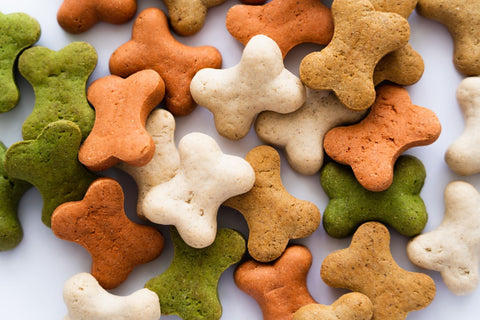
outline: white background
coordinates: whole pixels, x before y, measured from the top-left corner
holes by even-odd
[[[19,207],[19,217],[24,229],[24,239],[15,250],[0,253],[0,319],[62,319],[66,312],[62,297],[62,288],[65,281],[76,273],[89,271],[91,259],[87,251],[79,245],[58,239],[40,220],[42,199],[38,191],[32,187],[23,197]],[[429,108],[436,112],[442,124],[442,135],[433,145],[411,149],[407,153],[415,155],[423,161],[427,171],[427,178],[421,194],[429,211],[429,220],[425,232],[434,229],[442,220],[444,207],[443,194],[445,186],[452,180],[466,180],[480,188],[480,176],[460,177],[453,173],[444,162],[444,154],[447,148],[463,131],[464,121],[455,97],[456,89],[463,76],[456,71],[452,63],[452,41],[445,27],[419,16],[414,12],[409,19],[411,27],[411,45],[423,56],[425,63],[425,73],[418,83],[407,88],[414,104]],[[38,20],[43,31],[38,44],[58,51],[72,41],[87,41],[95,47],[99,57],[97,66],[89,82],[109,74],[108,63],[111,52],[130,39],[132,22],[116,27],[101,22],[87,32],[79,35],[70,35],[63,31],[56,22],[56,12],[61,4],[62,0],[1,0],[0,11],[4,13],[25,12]],[[437,286],[437,294],[432,304],[423,310],[410,313],[408,319],[449,319],[459,317],[465,320],[478,318],[480,289],[466,296],[456,296],[448,291],[438,273],[421,269],[412,265],[406,256],[405,247],[408,240],[392,231],[392,253],[398,264],[408,270],[425,272],[434,278]],[[238,64],[243,48],[225,29],[225,14],[231,6],[237,4],[238,0],[227,0],[224,4],[209,10],[204,28],[194,36],[176,38],[189,46],[212,45],[218,48],[223,56],[223,69]],[[319,274],[322,261],[329,252],[349,246],[350,238],[341,240],[330,238],[321,227],[308,238],[294,241],[307,245],[313,255],[313,263],[308,276],[309,291],[318,303],[330,304],[347,290],[331,289],[323,283]],[[224,152],[244,157],[249,150],[261,143],[253,131],[241,141],[233,142],[219,136],[216,132],[210,112],[202,107],[198,107],[191,115],[177,119],[176,142],[188,132],[199,131],[214,137]],[[262,319],[261,312],[255,301],[233,285],[233,266],[222,275],[219,285],[219,294],[223,309],[223,319]],[[32,87],[18,75],[18,81],[22,95],[20,103],[15,109],[5,114],[0,114],[0,138],[7,146],[21,140],[21,125],[33,108],[34,98]],[[121,295],[127,295],[143,287],[147,280],[162,273],[171,264],[172,250],[167,227],[158,226],[168,242],[160,258],[136,268],[124,284],[110,292]],[[293,172],[282,156],[282,178],[287,190],[296,197],[314,202],[323,211],[329,201],[320,186],[318,175],[307,177]],[[129,217],[138,222],[135,214],[136,188],[134,181],[125,174],[112,168],[106,174],[115,177],[122,183],[126,196],[125,208]],[[234,228],[246,234],[247,228],[243,217],[232,210],[221,208],[218,216],[219,226]],[[285,59],[285,64],[293,73],[298,74],[298,66],[301,60],[308,52],[321,50],[321,46],[306,44],[294,48]],[[147,7],[165,8],[160,0],[140,0],[137,14]],[[178,319],[174,315],[161,319]]]

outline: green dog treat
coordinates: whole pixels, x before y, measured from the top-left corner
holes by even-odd
[[[40,36],[40,26],[36,20],[24,13],[18,13],[4,14],[0,12],[0,112],[7,112],[16,106],[20,97],[19,91],[14,78],[14,67],[16,59],[22,50],[32,45],[37,42]]]
[[[31,114],[24,123],[22,128],[23,140],[35,140],[45,126],[58,120],[69,120],[75,123],[80,129],[82,133],[82,140],[86,138],[93,126],[95,118],[94,110],[90,106],[86,97],[86,82],[96,66],[97,56],[95,49],[86,42],[74,42],[58,51],[53,51],[44,47],[38,46],[25,50],[19,57],[19,71],[31,84],[35,92],[35,106]]]
[[[421,161],[412,156],[400,156],[395,165],[393,182],[387,190],[380,192],[368,191],[359,184],[350,168],[333,162],[326,164],[322,170],[320,176],[322,186],[330,200],[325,210],[323,218],[323,225],[326,231],[330,236],[338,238],[345,237],[353,233],[360,224],[369,221],[379,221],[390,225],[401,234],[409,237],[419,234],[424,228],[428,218],[425,204],[419,195],[423,186],[426,175],[425,169]]]
[[[148,281],[145,287],[157,293],[159,297],[162,314],[166,315],[177,314],[184,320],[199,320],[206,319],[211,320],[220,319],[222,312],[222,308],[218,298],[217,287],[220,276],[228,267],[240,261],[245,251],[245,241],[239,232],[229,229],[219,229],[214,244],[202,249],[196,249],[186,245],[179,235],[175,228],[171,228],[171,233],[174,249],[174,258],[169,268],[162,274]]]
[[[65,202],[81,200],[92,182],[98,177],[86,169],[78,160],[78,151],[82,139],[80,129],[73,123],[66,120],[60,120],[46,126],[37,139],[18,142],[12,145],[7,151],[5,157],[5,170],[10,177],[29,182],[39,190],[43,198],[42,220],[44,224],[50,227],[51,216],[56,207]]]
[[[5,251],[15,248],[20,242],[22,240],[23,234],[22,228],[17,215],[18,204],[22,196],[31,186],[31,185],[23,181],[9,178],[6,173],[4,165],[5,153],[7,149],[4,144],[0,142],[0,251]]]

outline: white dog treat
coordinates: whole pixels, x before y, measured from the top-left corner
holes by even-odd
[[[62,320],[159,320],[161,313],[159,299],[156,293],[146,288],[138,290],[128,296],[118,296],[111,294],[102,288],[94,277],[88,273],[79,273],[71,278],[64,284],[63,293],[63,297],[69,313]]]
[[[233,140],[239,140],[248,134],[256,115],[262,111],[268,110],[280,113],[288,113],[297,110],[304,103],[306,94],[305,89],[300,79],[284,68],[282,54],[277,44],[267,36],[257,35],[248,42],[244,50],[240,63],[232,68],[219,70],[208,68],[200,70],[192,79],[190,87],[192,96],[197,103],[213,113],[216,128],[220,135]]]
[[[451,145],[448,149],[445,155],[445,160],[451,169],[458,174],[463,175],[471,175],[480,172],[480,150],[479,146],[480,142],[480,77],[471,77],[463,80],[458,87],[457,92],[457,99],[464,116],[465,122],[465,128],[463,134],[455,141]]]
[[[294,112],[287,114],[281,114],[269,111],[263,112],[258,116],[255,125],[256,132],[260,139],[266,143],[285,149],[286,157],[291,167],[298,172],[305,175],[312,175],[318,172],[322,165],[324,156],[323,145],[323,140],[327,131],[339,125],[348,124],[359,121],[367,112],[349,110],[345,108],[333,92],[325,90],[315,90],[307,89],[306,102],[302,107]]]
[[[218,209],[223,202],[232,197],[249,191],[253,186],[255,179],[254,171],[248,162],[240,157],[224,154],[212,138],[202,133],[190,133],[181,139],[178,148],[180,156],[180,167],[175,177],[164,183],[154,187],[146,194],[143,205],[143,212],[146,218],[155,223],[167,225],[175,225],[182,239],[190,246],[196,248],[203,248],[209,246],[215,239],[217,227],[216,217]]]
[[[458,295],[463,295],[472,292],[477,286],[479,278],[480,244],[479,232],[480,228],[480,194],[472,185],[461,181],[455,181],[446,186],[445,193],[445,214],[444,219],[438,228],[430,232],[418,236],[411,240],[407,246],[407,253],[412,263],[424,268],[439,271],[446,285],[450,291]]]
[[[122,162],[116,166],[128,173],[136,182],[138,190],[137,211],[137,216],[144,217],[142,206],[144,197],[152,187],[158,185],[167,181],[174,177],[180,165],[180,158],[174,142],[175,120],[171,113],[162,109],[157,109],[152,112],[147,120],[146,127],[147,131],[151,136],[155,143],[155,152],[151,161],[144,166],[140,167],[134,167]]]

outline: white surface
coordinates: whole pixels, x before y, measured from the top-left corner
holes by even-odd
[[[65,281],[73,275],[90,269],[91,258],[87,251],[77,244],[58,239],[40,220],[42,200],[37,190],[32,189],[24,195],[19,208],[19,216],[24,229],[24,239],[15,250],[0,253],[0,319],[62,319],[66,312],[62,297],[62,288]],[[442,134],[436,142],[429,146],[415,148],[408,151],[422,160],[427,169],[427,179],[421,194],[427,206],[429,218],[425,231],[431,230],[440,224],[443,216],[443,192],[446,185],[452,180],[466,180],[480,190],[480,175],[464,178],[453,173],[444,162],[444,154],[449,144],[463,132],[463,118],[455,98],[456,89],[463,76],[456,71],[452,63],[452,41],[446,29],[442,25],[418,16],[414,12],[409,20],[412,32],[410,43],[424,58],[426,68],[422,79],[415,85],[408,87],[413,103],[435,110],[442,124]],[[100,23],[84,34],[72,35],[65,33],[56,23],[56,12],[62,0],[1,0],[0,11],[4,13],[26,12],[38,20],[42,29],[42,36],[37,44],[58,50],[73,41],[83,40],[92,44],[97,50],[99,58],[97,67],[89,82],[108,74],[108,60],[111,53],[122,44],[129,40],[133,21],[124,25],[116,26]],[[448,291],[438,273],[419,269],[408,261],[405,251],[406,238],[392,231],[392,253],[398,264],[408,270],[425,272],[434,278],[437,286],[437,294],[432,304],[423,310],[410,313],[408,319],[449,319],[460,316],[463,320],[478,319],[480,289],[467,296],[456,296]],[[212,45],[222,51],[224,68],[238,64],[243,47],[226,30],[224,23],[227,10],[239,1],[228,0],[222,5],[209,10],[205,27],[197,34],[188,38],[176,37],[189,46]],[[319,275],[321,263],[326,255],[333,251],[348,246],[350,239],[338,240],[328,237],[321,226],[314,234],[307,238],[295,242],[307,245],[313,254],[314,260],[308,278],[309,291],[319,303],[330,304],[346,290],[331,289],[323,283]],[[216,132],[210,112],[199,106],[191,115],[177,119],[176,142],[188,132],[199,131],[210,135],[218,142],[224,152],[244,157],[248,151],[260,143],[253,131],[241,141],[233,142],[219,136]],[[223,319],[262,319],[261,312],[255,301],[236,287],[232,279],[233,267],[222,275],[219,286],[219,294],[223,309]],[[20,104],[12,111],[0,115],[0,139],[8,146],[21,139],[21,125],[30,112],[34,104],[32,87],[19,75],[18,79],[22,97]],[[327,198],[320,186],[318,175],[307,177],[294,173],[282,157],[282,178],[287,190],[296,197],[314,202],[323,211],[328,203]],[[126,295],[143,287],[147,280],[162,273],[169,265],[172,258],[171,243],[167,242],[166,248],[160,257],[152,262],[136,268],[124,284],[111,292],[121,295]],[[138,221],[135,215],[136,188],[134,182],[127,175],[115,170],[108,170],[109,174],[120,180],[126,193],[126,210],[131,219]],[[247,228],[244,219],[238,213],[222,208],[219,213],[219,226],[234,228],[246,233]],[[285,61],[286,66],[297,75],[299,62],[308,52],[322,49],[315,45],[301,45],[290,52]],[[160,0],[140,0],[137,14],[143,9],[153,6],[165,9]],[[168,242],[168,228],[159,226]],[[177,319],[174,315],[163,319]]]

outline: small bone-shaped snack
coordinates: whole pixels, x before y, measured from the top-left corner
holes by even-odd
[[[479,146],[480,140],[480,77],[470,77],[462,80],[457,89],[457,99],[464,116],[465,122],[465,129],[461,136],[450,145],[445,155],[445,160],[449,167],[456,173],[462,175],[471,175],[480,172],[480,150]]]
[[[411,272],[401,268],[393,259],[390,250],[390,237],[388,229],[379,222],[368,222],[359,227],[353,236],[351,243],[348,248],[339,250],[330,254],[324,259],[321,269],[321,277],[327,285],[337,288],[344,288],[365,294],[371,301],[373,305],[373,320],[404,320],[409,312],[427,307],[435,296],[436,288],[433,279],[422,273]]]
[[[393,170],[395,162],[399,155],[408,149],[417,146],[424,146],[432,143],[440,136],[441,128],[439,120],[434,112],[426,108],[413,105],[406,89],[393,85],[382,85],[377,88],[377,97],[367,117],[357,124],[349,126],[334,128],[327,133],[324,140],[325,151],[331,158],[337,162],[351,166],[358,181],[365,188],[371,191],[382,191],[387,189],[393,181]]]
[[[79,160],[90,169],[96,171],[106,170],[120,161],[136,166],[143,166],[151,160],[155,151],[155,143],[144,126],[148,115],[163,99],[165,88],[164,83],[158,73],[152,70],[142,70],[124,79],[116,75],[111,75],[98,79],[91,84],[88,90],[87,97],[95,109],[96,114],[95,123],[91,132],[79,150]]]
[[[327,131],[339,125],[349,124],[359,121],[367,112],[355,111],[345,108],[332,91],[307,89],[306,101],[301,108],[291,113],[285,114],[280,114],[275,112],[267,111],[260,113],[255,122],[255,130],[259,138],[266,143],[285,149],[285,153],[287,160],[292,168],[299,173],[307,175],[312,175],[318,172],[322,165],[324,156],[323,143],[324,137]]]
[[[300,65],[300,77],[305,85],[313,89],[330,89],[334,91],[344,105],[350,109],[359,110],[368,109],[373,103],[375,99],[375,89],[373,81],[373,76],[375,67],[379,61],[385,54],[398,49],[406,45],[410,35],[410,28],[407,20],[396,13],[377,12],[369,0],[335,0],[332,5],[332,10],[335,26],[334,34],[331,42],[321,51],[311,53],[304,58]]]
[[[480,195],[476,189],[468,183],[460,181],[455,181],[448,184],[445,190],[445,214],[442,223],[434,230],[415,237],[407,246],[407,253],[409,258],[414,264],[427,269],[439,271],[448,289],[458,295],[468,294],[477,288],[479,279],[480,245],[478,234],[480,227]]]
[[[370,320],[373,315],[373,305],[369,298],[363,294],[356,292],[344,294],[331,305],[314,304],[310,304],[300,308],[294,315],[293,320]]]
[[[233,140],[239,140],[247,135],[258,113],[267,110],[283,113],[293,112],[302,106],[306,97],[305,88],[299,79],[284,67],[283,60],[279,47],[272,39],[263,35],[256,35],[248,42],[243,52],[241,60],[237,65],[228,69],[218,70],[208,68],[200,70],[192,80],[190,87],[193,98],[200,105],[208,109],[213,113],[216,128],[220,135]]]
[[[63,288],[63,298],[69,313],[62,319],[65,320],[147,320],[158,320],[161,315],[159,300],[155,292],[145,288],[138,290],[127,296],[119,296],[111,294],[100,286],[96,279],[90,273],[80,273],[75,275],[66,281]]]
[[[252,188],[255,180],[255,174],[249,163],[240,157],[224,154],[214,139],[207,135],[200,133],[189,133],[180,140],[178,147],[180,158],[180,168],[172,179],[151,188],[144,198],[143,213],[148,220],[158,224],[175,225],[180,235],[187,244],[195,248],[204,248],[213,243],[217,230],[217,212],[220,206],[225,200],[248,191]]]
[[[139,167],[131,166],[125,163],[119,163],[117,167],[126,172],[135,180],[138,189],[137,210],[137,215],[144,218],[143,207],[143,201],[146,195],[151,188],[167,181],[174,177],[180,165],[180,158],[174,141],[175,121],[173,115],[164,109],[156,109],[150,115],[147,120],[146,129],[149,134],[152,138],[155,144],[155,152],[152,159],[146,165]]]

